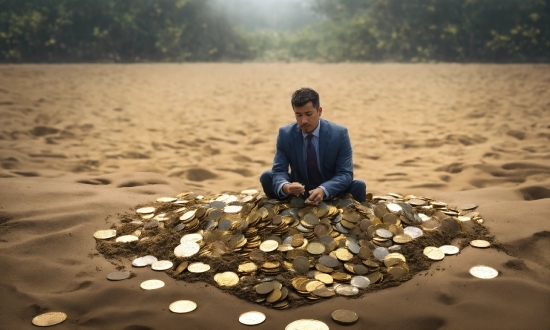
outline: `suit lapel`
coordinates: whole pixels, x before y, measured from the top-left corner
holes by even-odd
[[[320,119],[321,123],[318,149],[319,155],[319,160],[320,164],[319,164],[321,175],[324,179],[323,171],[323,168],[325,151],[330,140],[331,136],[331,132],[327,121],[323,119]]]

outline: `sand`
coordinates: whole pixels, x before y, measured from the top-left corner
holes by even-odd
[[[9,65],[0,67],[0,328],[5,329],[32,328],[31,319],[43,311],[64,311],[69,318],[55,329],[185,329],[245,328],[237,322],[240,314],[253,309],[267,314],[267,320],[256,329],[283,329],[289,322],[302,318],[320,319],[334,329],[550,329],[550,76],[549,65],[359,64],[297,64]],[[93,232],[119,222],[118,215],[161,197],[191,191],[205,194],[259,187],[258,176],[272,164],[277,128],[294,120],[289,100],[292,91],[303,86],[311,86],[320,92],[324,118],[348,126],[354,152],[355,176],[366,181],[369,191],[377,195],[392,192],[432,197],[452,205],[475,203],[492,235],[507,250],[464,248],[459,255],[446,258],[400,286],[366,294],[359,299],[335,298],[314,305],[279,311],[241,300],[203,282],[187,283],[148,269],[132,268],[129,260],[122,261],[137,277],[114,283],[105,278],[116,266],[97,253]],[[335,309],[350,309],[359,313],[359,322],[351,326],[338,325],[329,318]],[[489,280],[474,279],[467,270],[480,263],[498,269],[499,277]],[[195,300],[199,307],[193,313],[180,315],[169,312],[169,303],[182,299]],[[167,285],[160,290],[143,291],[138,284],[152,278],[162,279]]]

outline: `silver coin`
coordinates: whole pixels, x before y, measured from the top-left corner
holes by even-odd
[[[412,237],[414,239],[423,236],[423,231],[419,228],[411,226],[404,228],[404,234],[406,234]]]
[[[113,281],[118,281],[130,278],[131,277],[131,273],[127,271],[119,271],[115,272],[112,272],[107,275],[107,279]]]
[[[252,311],[241,314],[239,318],[239,322],[245,325],[255,325],[260,324],[264,322],[266,318],[265,314],[262,313],[257,311]]]
[[[401,206],[397,204],[393,203],[388,203],[387,205],[386,203],[386,208],[391,212],[395,213],[399,213],[403,212],[403,210]]]
[[[159,260],[155,257],[150,255],[146,255],[148,256],[139,257],[133,260],[132,262],[132,266],[137,267],[144,267],[152,264],[158,261]]]
[[[353,286],[359,288],[365,288],[369,286],[370,284],[370,279],[364,276],[355,276],[351,278],[350,284]]]
[[[193,233],[191,234],[187,234],[183,236],[180,240],[180,243],[189,242],[193,242],[195,243],[200,241],[203,240],[203,236],[201,234],[197,233]]]
[[[385,257],[389,254],[389,250],[387,248],[383,247],[378,247],[374,249],[373,254],[375,258],[381,261],[383,261]]]
[[[178,257],[190,257],[194,255],[200,251],[200,247],[197,243],[193,242],[185,242],[175,247],[174,251],[174,255]]]
[[[148,290],[152,290],[161,288],[165,285],[163,281],[154,279],[152,280],[148,280],[141,283],[140,286],[143,289]]]
[[[444,245],[439,247],[439,249],[443,251],[445,255],[454,255],[458,253],[459,252],[459,248],[455,246],[451,245]]]
[[[485,279],[490,279],[494,278],[498,276],[498,271],[493,268],[486,266],[482,265],[478,265],[473,267],[469,270],[470,274],[478,278]]]
[[[159,260],[161,261],[157,261],[150,265],[153,270],[161,271],[169,269],[173,267],[173,263],[171,261],[165,260]]]
[[[169,309],[174,313],[188,313],[195,310],[197,308],[197,304],[195,302],[188,300],[180,300],[174,302],[170,304]]]
[[[335,292],[340,295],[345,296],[353,296],[358,294],[359,293],[359,289],[357,287],[350,285],[345,284],[341,284],[335,288]]]
[[[382,238],[391,238],[393,237],[393,233],[388,230],[380,228],[376,230],[376,235]]]

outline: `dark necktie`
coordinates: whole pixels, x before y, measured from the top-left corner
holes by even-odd
[[[317,157],[315,149],[312,142],[313,135],[311,134],[307,135],[307,145],[307,169],[309,181],[309,189],[314,189],[318,187],[318,186],[322,184],[322,180],[317,161]]]

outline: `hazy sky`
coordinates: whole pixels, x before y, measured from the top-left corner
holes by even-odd
[[[318,19],[310,6],[313,0],[210,0],[213,7],[228,15],[232,22],[246,30],[296,30],[309,24]]]

